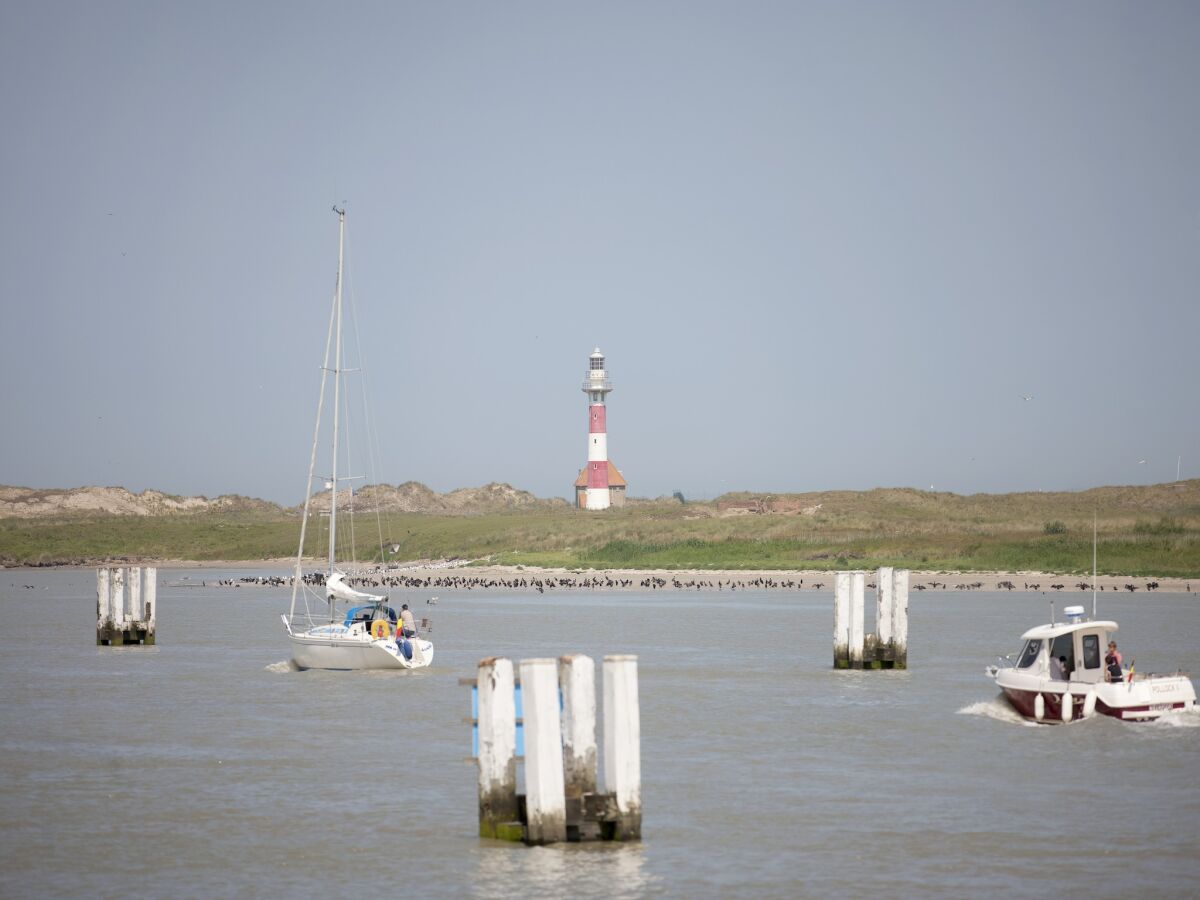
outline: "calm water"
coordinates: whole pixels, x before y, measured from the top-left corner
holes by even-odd
[[[450,594],[428,609],[422,593],[392,593],[434,617],[437,666],[413,673],[294,673],[279,617],[289,594],[278,588],[166,587],[184,574],[197,581],[244,573],[160,570],[158,647],[122,649],[95,648],[92,571],[0,571],[5,628],[0,634],[0,892],[5,896],[481,896],[755,896],[980,895],[1195,896],[1200,890],[1200,715],[1140,727],[1102,719],[1061,727],[1029,727],[1007,712],[981,670],[996,654],[1016,651],[1021,630],[1048,619],[1048,597],[1016,595],[913,593],[909,671],[852,673],[831,670],[832,597],[828,592],[524,595]],[[475,835],[475,774],[469,754],[469,691],[456,683],[485,655],[554,656],[567,652],[633,652],[640,656],[645,840],[640,845],[528,848],[480,841]],[[1200,602],[1193,596],[1102,597],[1101,613],[1122,622],[1121,649],[1142,670],[1200,669]]]

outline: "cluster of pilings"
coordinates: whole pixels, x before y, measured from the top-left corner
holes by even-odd
[[[119,646],[137,644],[152,645],[156,643],[156,568],[123,567],[109,568],[97,568],[97,609],[96,644],[106,646]]]
[[[607,792],[598,791],[597,768],[595,665],[591,657],[576,654],[562,657],[520,660],[518,684],[512,661],[503,657],[480,660],[474,685],[476,690],[479,832],[481,837],[524,842],[531,845],[568,841],[639,840],[641,833],[640,723],[636,655],[610,655],[603,658],[604,776]],[[526,793],[518,794],[517,763],[522,738]]]
[[[909,571],[883,567],[877,571],[876,594],[875,633],[864,633],[864,601],[867,572],[837,572],[835,576],[834,634],[834,667],[841,669],[906,669],[907,665]]]

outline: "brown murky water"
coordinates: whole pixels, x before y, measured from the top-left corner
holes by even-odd
[[[158,647],[117,650],[94,647],[94,577],[91,571],[1,571],[0,705],[0,894],[7,896],[325,896],[369,893],[402,896],[679,896],[1046,895],[1194,895],[1200,888],[1200,714],[1133,726],[1103,719],[1062,727],[1026,726],[1009,713],[982,672],[996,654],[1016,651],[1020,632],[1049,618],[1048,597],[1005,594],[912,594],[908,672],[834,672],[831,668],[832,597],[828,592],[527,595],[448,594],[427,610],[422,593],[403,594],[419,613],[433,612],[437,666],[412,673],[294,673],[279,618],[288,598],[281,588],[166,587],[184,574],[198,583],[237,572],[160,572]],[[474,767],[463,761],[470,748],[468,691],[457,683],[483,655],[548,656],[567,652],[639,654],[641,686],[645,839],[640,845],[527,848],[480,841],[475,835]],[[1122,623],[1121,648],[1143,670],[1200,669],[1200,604],[1194,595],[1102,597],[1101,613]]]

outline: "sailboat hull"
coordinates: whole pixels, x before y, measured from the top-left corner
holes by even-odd
[[[419,638],[411,639],[412,659],[406,659],[393,640],[367,640],[301,633],[290,635],[293,662],[301,669],[356,670],[381,669],[408,669],[428,667],[431,663],[434,651],[432,643]]]

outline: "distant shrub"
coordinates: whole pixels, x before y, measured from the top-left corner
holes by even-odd
[[[674,491],[672,496],[682,505],[686,505],[686,501],[684,496],[681,491]]]
[[[1162,517],[1158,523],[1138,522],[1133,527],[1134,533],[1153,535],[1166,535],[1181,534],[1185,532],[1185,527],[1174,519],[1169,517]]]
[[[1068,531],[1066,525],[1061,521],[1055,520],[1044,524],[1044,533],[1048,535],[1053,535],[1064,534]]]

